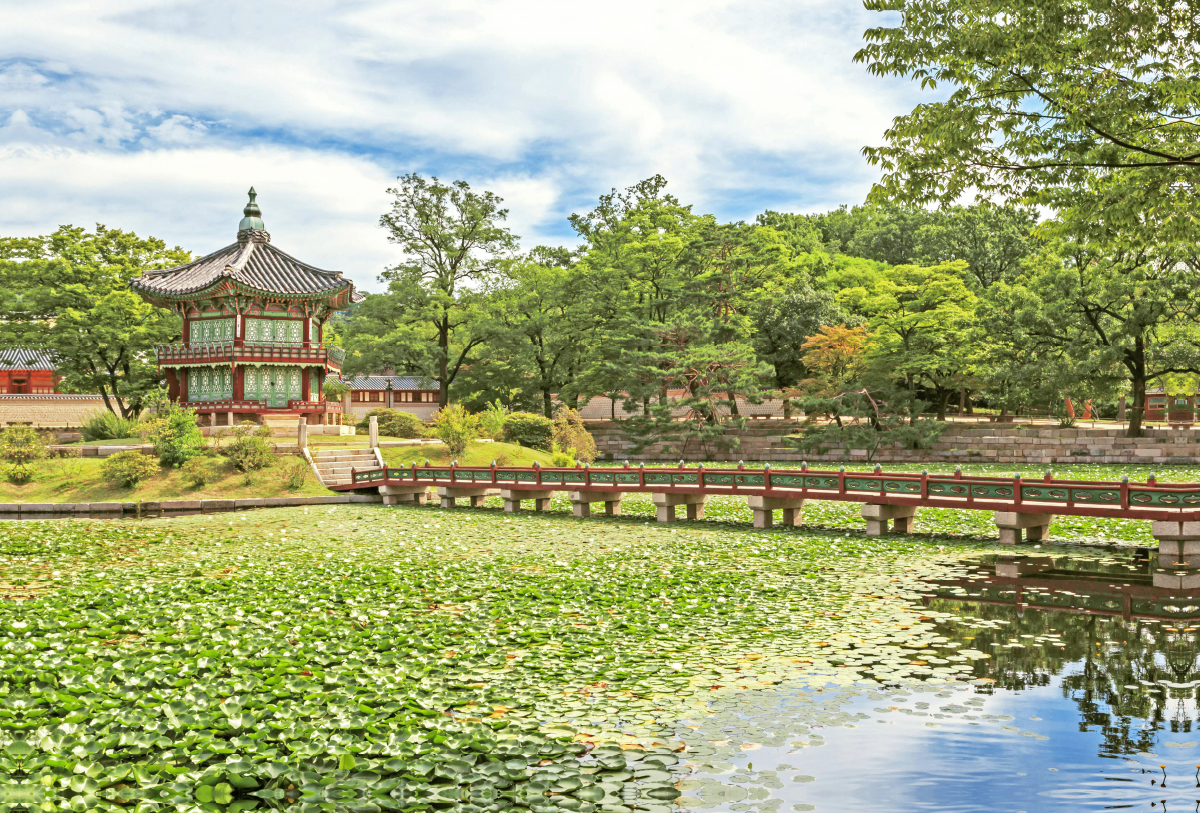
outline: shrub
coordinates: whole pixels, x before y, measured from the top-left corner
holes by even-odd
[[[81,430],[84,441],[109,440],[136,437],[141,426],[137,420],[123,418],[108,410],[102,410],[81,421]]]
[[[502,405],[498,398],[494,402],[487,404],[484,412],[479,413],[481,436],[499,440],[503,438],[504,427],[509,413]]]
[[[147,479],[159,472],[159,465],[154,459],[137,451],[130,450],[108,456],[101,464],[101,472],[104,479],[111,484],[120,487],[130,488]]]
[[[553,424],[553,441],[563,450],[574,455],[576,460],[587,463],[593,462],[596,457],[596,448],[594,440],[584,427],[579,411],[564,406],[557,414]]]
[[[479,417],[470,413],[460,404],[450,404],[438,411],[434,427],[434,435],[445,443],[451,454],[456,457],[460,456],[465,452],[467,445],[479,435]]]
[[[271,429],[265,425],[243,424],[236,425],[224,449],[225,456],[237,470],[248,473],[270,467],[275,461],[273,446],[270,441]]]
[[[189,459],[181,468],[181,475],[184,481],[192,488],[201,488],[217,480],[217,474],[209,463],[203,458],[198,458]]]
[[[197,424],[195,411],[181,407],[178,403],[169,403],[162,407],[155,419],[146,423],[143,430],[144,435],[153,445],[160,464],[164,466],[179,467],[191,459],[204,453],[206,442]]]
[[[557,467],[568,467],[574,465],[576,460],[572,452],[575,450],[563,450],[557,442],[552,443],[552,466]]]
[[[369,429],[369,417],[377,416],[380,434],[385,436],[408,439],[426,437],[428,433],[428,427],[417,416],[400,410],[385,408],[370,410],[356,426],[361,429]]]
[[[0,458],[8,464],[5,473],[7,479],[14,484],[28,483],[32,478],[40,461],[46,458],[49,453],[48,445],[43,435],[31,426],[11,426],[0,433]]]
[[[290,458],[282,466],[281,478],[285,487],[291,490],[297,490],[303,487],[307,483],[311,470],[308,463],[303,458]]]
[[[505,421],[503,429],[503,438],[505,442],[515,443],[530,448],[537,449],[549,452],[552,448],[553,436],[553,423],[550,419],[543,416],[525,412],[516,412],[508,415]]]

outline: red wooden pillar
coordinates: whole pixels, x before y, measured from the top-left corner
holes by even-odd
[[[303,372],[301,378],[302,389],[301,396],[301,401],[308,403],[311,391],[310,386],[310,379],[314,372],[313,368],[310,368]],[[307,323],[307,319],[304,321]]]
[[[233,388],[232,399],[236,402],[244,401],[244,367],[240,365],[235,367],[233,381]]]
[[[185,316],[182,321],[181,338],[182,343],[187,344],[190,340],[190,319]]]
[[[167,383],[168,395],[169,400],[174,401],[179,401],[180,390],[179,377],[175,369],[170,368],[165,371],[165,378]]]
[[[188,398],[188,372],[187,368],[178,368],[179,390],[178,401],[181,403],[185,403]]]

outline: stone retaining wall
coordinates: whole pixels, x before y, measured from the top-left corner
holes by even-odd
[[[49,519],[73,516],[109,516],[113,517],[132,516],[146,517],[186,513],[207,513],[255,508],[362,503],[378,503],[383,500],[378,494],[341,494],[328,496],[228,499],[84,503],[0,503],[0,519],[28,518]]]
[[[1174,464],[1200,464],[1200,429],[1147,429],[1145,438],[1125,438],[1122,429],[1096,429],[1017,426],[1001,424],[977,425],[949,425],[937,443],[927,450],[908,450],[893,446],[879,449],[873,461],[881,463],[963,462],[1038,465],[1069,463]],[[785,442],[783,437],[798,430],[798,422],[772,420],[769,425],[750,425],[737,433],[741,445],[731,452],[706,454],[695,448],[682,457],[690,461],[754,461],[788,463],[820,463],[866,462],[866,450],[847,450],[834,445],[824,453],[798,451]],[[620,425],[608,421],[588,424],[601,459],[645,461],[678,460],[680,455],[667,455],[657,446],[637,455],[629,455],[630,442],[624,438]]]

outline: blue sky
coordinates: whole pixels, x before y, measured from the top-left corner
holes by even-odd
[[[380,270],[398,259],[376,222],[388,205],[387,186],[409,170],[465,181],[503,196],[523,245],[575,243],[566,215],[591,208],[599,194],[660,172],[683,201],[726,220],[748,219],[766,208],[808,213],[862,200],[878,173],[860,157],[863,145],[879,143],[891,117],[912,110],[920,95],[908,82],[870,77],[853,59],[865,28],[885,22],[853,1],[608,0],[600,4],[554,0],[294,0],[290,2],[130,0],[0,0],[0,235],[38,234],[67,223],[127,228],[203,254],[232,242],[248,186],[256,186],[267,226],[279,247],[315,264],[341,271],[370,291]]]

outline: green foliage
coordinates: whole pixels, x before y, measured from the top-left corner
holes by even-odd
[[[564,449],[556,442],[554,442],[551,449],[552,459],[552,465],[556,467],[569,467],[576,463],[576,459],[573,448]]]
[[[225,456],[233,467],[239,471],[249,474],[272,466],[276,463],[274,447],[270,440],[271,432],[270,426],[243,423],[235,426],[231,435],[223,450]]]
[[[303,458],[293,457],[287,459],[282,463],[280,475],[285,487],[291,490],[297,490],[303,488],[308,482],[312,476],[312,471],[309,465]]]
[[[401,410],[385,408],[376,408],[365,414],[357,425],[358,429],[369,429],[370,417],[376,416],[380,434],[384,436],[407,439],[429,437],[429,427],[419,418],[412,414]]]
[[[124,418],[110,411],[100,411],[84,419],[81,423],[81,431],[85,441],[107,440],[136,437],[140,430],[139,420]]]
[[[336,378],[331,377],[327,377],[322,386],[322,390],[323,394],[327,400],[340,402],[345,394],[351,391],[350,385]]]
[[[16,484],[22,484],[30,481],[37,470],[38,464],[48,456],[49,452],[47,439],[41,433],[31,426],[15,425],[0,431],[0,457],[6,464],[5,475],[9,482]]]
[[[387,368],[402,370],[439,382],[442,405],[449,402],[450,388],[464,365],[471,361],[481,348],[488,325],[480,285],[489,282],[517,245],[517,239],[502,223],[508,215],[501,199],[490,192],[474,192],[464,181],[442,184],[436,177],[428,179],[414,173],[400,177],[400,185],[387,191],[394,199],[391,209],[380,218],[380,225],[388,231],[388,240],[401,248],[401,262],[384,272],[380,279],[388,284],[384,294],[368,294],[346,326],[347,373]]]
[[[794,406],[805,412],[806,417],[801,427],[801,437],[785,439],[801,451],[824,451],[836,444],[847,450],[866,450],[866,461],[871,462],[881,447],[893,445],[909,449],[927,448],[937,441],[946,427],[946,423],[918,418],[923,404],[910,400],[904,391],[873,392],[865,390],[845,391],[832,396],[811,396],[797,399]]]
[[[460,404],[451,404],[439,410],[434,424],[433,435],[445,443],[450,453],[456,457],[461,456],[466,450],[469,443],[479,437],[479,417],[469,412]]]
[[[508,415],[505,421],[503,429],[503,441],[545,451],[551,451],[554,432],[554,424],[552,420],[541,415],[523,412],[516,412]]]
[[[56,370],[63,378],[61,385],[67,392],[100,392],[109,410],[131,419],[142,412],[147,394],[157,389],[161,380],[152,349],[156,344],[178,341],[181,320],[167,309],[150,305],[129,288],[129,282],[149,270],[168,267],[189,261],[191,255],[179,248],[168,249],[163,241],[97,225],[95,232],[64,225],[51,235],[27,238],[0,238],[0,346],[25,346],[47,351],[55,358]]]
[[[501,403],[499,398],[487,404],[483,412],[479,414],[481,436],[496,440],[503,440],[504,428],[509,412]]]
[[[579,412],[568,407],[562,407],[553,421],[553,446],[573,456],[575,460],[587,463],[594,462],[597,452],[594,439],[586,430]]]
[[[131,488],[159,473],[160,469],[159,464],[152,457],[135,450],[130,450],[117,453],[106,457],[101,464],[101,474],[106,481],[115,486],[125,488]]]
[[[155,418],[143,424],[142,432],[153,445],[160,464],[164,466],[179,467],[191,459],[205,453],[206,441],[197,424],[196,412],[173,402],[160,407]]]
[[[181,477],[186,484],[192,488],[198,489],[214,482],[218,477],[217,473],[210,462],[202,456],[190,459],[184,463],[180,469]]]

